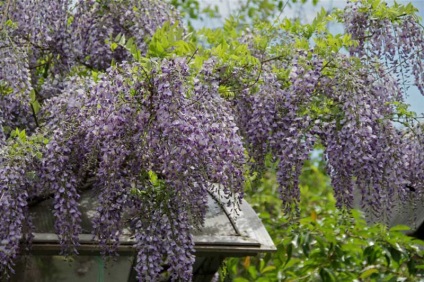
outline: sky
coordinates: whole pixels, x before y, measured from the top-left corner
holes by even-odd
[[[343,8],[346,4],[347,0],[319,0],[318,5],[314,6],[311,4],[312,0],[308,0],[309,4],[302,4],[294,5],[292,8],[286,9],[282,16],[291,16],[295,15],[303,19],[313,19],[318,11],[323,7],[327,10],[334,8]],[[194,27],[200,27],[204,26],[213,27],[217,27],[222,25],[225,17],[227,16],[236,9],[238,0],[199,0],[204,5],[217,5],[222,15],[222,19],[215,19],[211,20],[206,23],[200,21],[194,22]],[[424,96],[421,95],[416,87],[411,87],[408,92],[408,97],[406,98],[406,102],[411,105],[411,110],[415,111],[419,115],[424,115]],[[397,2],[403,4],[411,2],[419,11],[419,16],[424,20],[424,0],[413,0],[409,1],[403,0],[397,0]],[[333,28],[337,31],[337,26]],[[394,1],[386,1],[390,3]]]

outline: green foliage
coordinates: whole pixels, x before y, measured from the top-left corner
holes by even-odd
[[[241,0],[235,1],[231,0],[229,1],[236,5],[236,9],[234,13],[242,22],[259,21],[267,21],[272,20],[273,16],[283,11],[285,7],[293,4],[300,3],[304,4],[309,2],[315,5],[320,1],[316,0],[293,0],[289,1],[277,0]],[[183,15],[191,19],[195,19],[206,20],[212,18],[219,18],[220,16],[218,5],[213,5],[209,4],[201,9],[200,1],[196,0],[169,0],[170,3],[181,11]]]
[[[413,110],[412,112],[409,108],[410,105],[404,102],[393,102],[392,105],[393,106],[395,110],[395,115],[391,118],[395,121],[398,122],[404,126],[408,128],[411,127],[411,123],[412,125],[414,121],[417,121],[417,115]]]
[[[379,0],[368,0],[366,6],[362,9],[366,12],[370,12],[373,17],[380,19],[388,19],[392,21],[398,20],[402,16],[414,14],[419,10],[413,6],[411,2],[405,5],[395,2],[394,5],[390,6],[385,1]]]
[[[46,137],[41,134],[34,134],[27,136],[26,130],[19,130],[17,127],[15,130],[11,131],[10,136],[9,142],[10,146],[8,146],[8,151],[11,158],[15,158],[20,159],[29,156],[33,157],[37,159],[42,159],[41,147],[46,145],[50,141]]]
[[[299,206],[300,214],[299,218],[294,220],[281,212],[281,201],[277,196],[275,176],[272,166],[262,180],[259,186],[248,189],[246,197],[258,213],[277,246],[277,252],[256,257],[236,258],[227,259],[221,274],[221,281],[236,281],[240,282],[255,281],[421,281],[424,277],[424,242],[412,239],[403,233],[410,228],[406,226],[396,226],[388,230],[385,226],[380,224],[369,226],[364,219],[363,214],[356,210],[349,211],[337,210],[328,177],[324,172],[324,164],[321,158],[315,158],[305,165],[301,179],[301,200]]]
[[[171,0],[170,3],[182,11],[183,11],[184,15],[186,15],[193,19],[197,19],[199,18],[200,10],[200,6],[199,1],[195,0]]]
[[[215,18],[219,18],[220,16],[218,5],[207,5],[201,9],[199,0],[171,0],[167,2],[169,2],[174,6],[181,12],[182,16],[186,18],[188,26],[190,30],[195,30],[192,24],[192,20],[202,20],[202,21]]]
[[[222,79],[222,85],[227,85],[231,84],[232,71],[237,68],[242,68],[246,70],[246,73],[251,73],[258,69],[260,65],[260,62],[257,57],[253,56],[248,46],[240,41],[241,34],[237,27],[238,21],[234,18],[228,18],[225,23],[223,29],[212,30],[210,29],[203,29],[199,31],[200,38],[204,39],[210,50],[205,50],[205,55],[209,57],[211,56],[217,59],[219,63],[218,67],[217,67]],[[251,82],[251,78],[249,75],[245,83]]]
[[[184,30],[176,24],[171,26],[169,23],[165,23],[162,27],[157,30],[151,39],[148,46],[148,57],[155,57],[162,58],[176,56],[183,56],[188,54],[192,54],[196,51],[196,46],[186,38],[184,38]]]
[[[12,93],[13,93],[13,88],[8,85],[5,81],[1,80],[0,81],[0,96],[3,95],[8,95]]]
[[[238,2],[239,6],[237,12],[241,19],[247,22],[250,21],[269,21],[273,19],[277,14],[282,13],[285,7],[298,3],[304,4],[309,2],[315,5],[318,3],[318,0],[310,0],[312,1],[304,0],[293,0],[289,1],[277,0],[242,0]]]
[[[412,15],[413,17],[417,18],[416,14],[418,10],[412,3],[402,4],[394,1],[393,5],[388,5],[387,1],[381,0],[367,0],[365,1],[361,1],[362,5],[360,11],[365,13],[369,13],[373,19],[377,20],[382,20],[386,19],[392,22],[400,20],[400,18],[404,17],[408,15]],[[344,20],[342,16],[343,12],[342,10],[337,10],[333,13],[338,17],[339,22],[343,22]],[[351,2],[357,2],[360,0],[355,0]]]
[[[40,110],[41,107],[40,104],[36,98],[36,94],[34,90],[32,90],[30,94],[30,104],[34,114],[37,115]]]

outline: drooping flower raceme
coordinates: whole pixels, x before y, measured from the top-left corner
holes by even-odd
[[[424,31],[418,20],[408,12],[409,5],[402,7],[406,11],[400,10],[394,13],[385,2],[379,2],[379,14],[375,13],[371,6],[371,2],[361,1],[348,1],[344,14],[344,24],[348,33],[360,44],[350,49],[351,54],[365,59],[364,62],[371,63],[379,62],[384,64],[387,72],[391,76],[396,78],[398,83],[408,89],[410,82],[417,87],[424,96],[424,54],[423,50],[424,46]],[[409,77],[413,76],[413,80]]]
[[[72,31],[70,38],[73,43],[73,53],[76,61],[93,68],[100,69],[107,69],[113,60],[117,62],[131,59],[125,48],[111,46],[117,36],[125,38],[132,38],[139,49],[143,54],[146,53],[146,42],[154,33],[159,28],[166,22],[173,24],[177,23],[179,19],[179,14],[168,4],[162,1],[152,0],[139,1],[137,0],[113,1],[107,0],[102,1],[82,0],[77,3],[75,11],[75,16],[71,25]]]
[[[0,35],[0,105],[1,109],[0,114],[0,128],[1,135],[6,134],[7,137],[12,129],[18,128],[30,130],[35,128],[35,121],[33,117],[33,111],[30,106],[30,95],[33,90],[31,83],[31,78],[28,66],[28,57],[25,48],[20,47],[3,33],[4,31]]]
[[[179,15],[172,6],[164,2],[156,0],[140,1],[136,0],[116,1],[107,0],[95,1],[50,0],[45,1],[15,0],[0,6],[0,22],[12,21],[15,26],[8,36],[13,37],[15,46],[24,48],[27,61],[25,67],[30,69],[32,86],[37,90],[37,98],[41,101],[61,93],[65,86],[65,79],[73,70],[82,68],[106,70],[114,62],[120,62],[131,59],[129,53],[123,48],[117,45],[116,39],[118,35],[127,38],[132,38],[142,53],[146,53],[146,41],[166,22],[173,24],[178,23]]]

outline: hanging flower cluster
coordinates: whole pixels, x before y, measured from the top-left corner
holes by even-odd
[[[348,1],[344,15],[344,22],[347,32],[351,34],[359,43],[356,47],[349,49],[352,55],[364,58],[370,63],[377,61],[383,62],[387,73],[394,77],[399,84],[408,88],[411,81],[418,89],[424,96],[424,32],[417,18],[410,12],[417,10],[411,5],[402,7],[394,13],[385,2],[378,3],[380,9],[378,13],[374,11],[370,3],[362,1]]]
[[[30,106],[30,95],[33,90],[31,82],[31,78],[28,66],[28,58],[24,48],[16,44],[4,34],[0,34],[1,41],[0,42],[0,103],[1,107],[0,116],[0,120],[2,127],[0,136],[0,140],[5,141],[5,137],[15,128],[20,128],[25,127],[34,129],[35,123]]]

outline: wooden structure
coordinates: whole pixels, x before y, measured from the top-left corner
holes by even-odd
[[[135,242],[129,229],[124,229],[121,238],[121,243],[118,250],[119,257],[112,262],[105,262],[99,253],[98,243],[91,233],[91,219],[95,213],[96,197],[92,191],[87,191],[80,198],[80,209],[82,213],[82,224],[83,232],[80,236],[79,255],[65,261],[63,257],[59,256],[60,248],[58,237],[54,232],[54,218],[52,214],[52,200],[46,200],[32,207],[30,211],[33,218],[36,230],[30,256],[24,257],[16,266],[16,274],[11,281],[98,281],[129,282],[136,281],[136,274],[133,268],[135,253],[133,246]],[[249,256],[254,256],[262,252],[272,252],[276,249],[269,235],[255,212],[247,202],[243,201],[240,212],[237,217],[233,217],[224,205],[211,195],[208,200],[208,210],[204,227],[200,230],[193,230],[196,260],[193,269],[193,281],[210,281],[226,257]],[[165,275],[163,281],[167,280]]]

